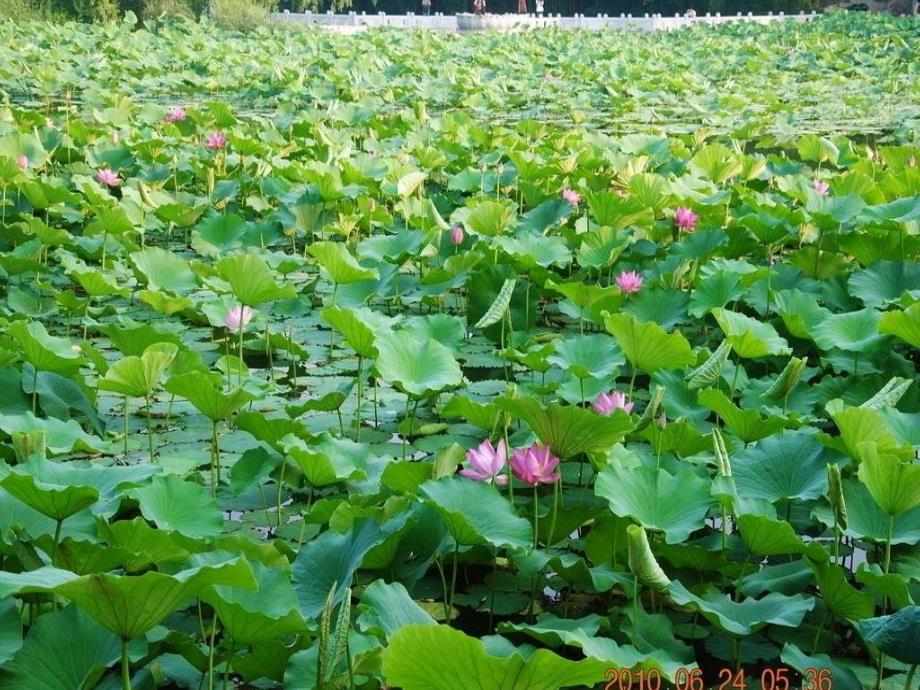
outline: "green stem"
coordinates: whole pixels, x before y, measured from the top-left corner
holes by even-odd
[[[212,623],[210,637],[208,664],[208,690],[214,690],[214,657],[216,633],[217,621],[217,613],[212,611]]]
[[[893,533],[894,521],[894,515],[888,515],[888,522],[885,549],[885,554],[884,571],[887,576],[890,572],[891,558],[891,545]],[[876,688],[880,688],[883,678],[884,671],[885,653],[880,650],[879,654],[876,685]],[[882,616],[887,615],[888,598],[887,594],[883,595]]]
[[[287,463],[283,459],[278,483],[277,500],[276,513],[277,529],[280,529],[282,513],[282,503],[283,485],[285,472]]]
[[[629,398],[632,399],[637,371],[636,365],[633,365],[631,378],[630,382],[629,393]]]
[[[227,690],[227,686],[231,672],[231,666],[234,650],[234,642],[232,638],[230,640],[228,656],[226,661],[224,674],[222,686],[222,690]]]
[[[360,436],[363,389],[363,359],[359,354],[358,359],[357,382],[357,407],[355,417],[355,441],[359,443]]]
[[[37,409],[37,386],[38,368],[33,367],[34,371],[33,376],[32,406],[32,410],[33,416],[36,415]]]
[[[440,575],[442,585],[443,597],[443,603],[445,620],[449,625],[451,620],[450,596],[442,563],[441,563],[440,558],[436,558],[435,563]]]
[[[455,541],[455,546],[453,556],[453,560],[452,575],[450,589],[450,596],[448,610],[448,622],[450,622],[450,615],[453,610],[454,604],[454,600],[456,589],[456,583],[458,568],[458,561],[459,543]]]
[[[130,641],[124,638],[122,641],[121,668],[122,674],[122,686],[123,690],[132,690],[130,674],[130,665],[128,646]]]
[[[534,549],[538,549],[538,537],[539,515],[538,511],[539,505],[537,486],[535,485],[533,489],[534,517]]]
[[[823,616],[821,623],[818,628],[814,637],[811,652],[812,655],[816,654],[824,628],[827,622],[829,615],[829,610],[826,609]]]
[[[907,675],[906,684],[905,682],[904,690],[910,690],[914,676],[918,666],[918,664],[913,664],[910,669]]]
[[[238,367],[238,387],[241,386],[243,369],[243,327],[242,310],[238,332],[238,356],[239,360]]]
[[[151,464],[153,463],[154,451],[153,435],[151,421],[149,394],[145,395],[145,409],[146,423],[148,438],[149,460]]]
[[[212,474],[212,492],[215,496],[220,480],[220,470],[219,439],[217,425],[217,421],[213,419],[212,424]]]
[[[554,536],[557,519],[558,501],[560,492],[561,476],[560,478],[553,486],[553,499],[552,508],[549,531],[546,543],[546,547],[550,547],[554,542]]]
[[[129,432],[128,423],[128,396],[124,396],[124,406],[123,410],[124,424],[124,453],[127,458],[128,452],[128,436]]]

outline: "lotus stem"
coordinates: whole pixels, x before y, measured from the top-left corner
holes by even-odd
[[[553,486],[553,496],[552,509],[549,530],[546,542],[546,546],[549,547],[554,543],[554,536],[557,519],[558,506],[562,479],[560,473],[560,478]]]
[[[243,318],[240,319],[239,332],[238,355],[239,358],[238,375],[238,386],[241,386],[242,379],[243,363]]]
[[[124,406],[123,410],[124,426],[124,453],[127,458],[128,452],[128,436],[129,432],[128,423],[128,396],[124,396]]]
[[[917,670],[918,664],[913,664],[910,668],[907,677],[904,688],[904,690],[910,690],[914,676]]]
[[[145,411],[148,440],[149,460],[151,464],[153,463],[154,453],[153,433],[151,421],[151,415],[149,393],[145,395]]]
[[[533,491],[534,515],[534,549],[538,549],[538,535],[539,515],[538,511],[539,503],[537,486],[534,484]]]
[[[455,541],[455,545],[453,555],[452,575],[450,589],[450,596],[448,608],[448,623],[450,623],[454,605],[454,601],[456,589],[456,583],[458,567],[459,542]]]
[[[33,366],[34,371],[33,375],[32,396],[32,411],[34,417],[37,412],[37,385],[38,369]]]
[[[229,678],[231,671],[231,663],[233,658],[234,648],[234,642],[232,638],[230,638],[229,648],[228,655],[225,665],[222,687],[222,690],[227,690],[227,686]]]
[[[357,407],[355,415],[355,441],[359,442],[360,437],[361,419],[363,392],[363,357],[359,355],[358,357],[357,380]]]
[[[217,489],[220,481],[220,456],[219,441],[217,421],[212,419],[212,442],[211,446],[212,456],[211,462],[212,476],[212,494],[216,496]]]
[[[212,623],[210,635],[208,662],[208,690],[214,690],[214,657],[217,621],[217,614],[212,609]]]
[[[122,679],[122,684],[123,690],[132,690],[130,674],[130,665],[128,645],[130,640],[124,639],[122,641],[121,665]]]

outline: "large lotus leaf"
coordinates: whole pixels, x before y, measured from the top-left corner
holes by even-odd
[[[890,516],[898,516],[920,506],[920,464],[905,462],[895,455],[879,451],[877,445],[870,442],[859,445],[862,459],[858,471],[858,478],[867,488],[872,497],[883,511]]]
[[[657,324],[652,322],[639,323],[632,315],[621,313],[608,316],[605,320],[606,329],[613,335],[629,362],[644,372],[650,374],[660,369],[681,369],[695,362],[689,343],[680,332],[668,333]]]
[[[54,591],[69,599],[100,623],[121,638],[127,640],[139,637],[160,623],[183,603],[209,586],[216,585],[255,588],[256,584],[251,568],[245,558],[239,557],[224,561],[187,569],[173,575],[152,571],[136,576],[131,575],[97,574],[86,575],[57,586]]]
[[[878,329],[880,333],[893,335],[916,348],[920,348],[920,302],[916,302],[904,310],[890,311],[882,314],[878,322]]]
[[[555,647],[565,645],[580,648],[586,657],[603,661],[613,668],[631,668],[658,669],[666,680],[673,680],[679,668],[684,667],[692,669],[696,665],[685,654],[687,648],[681,648],[680,659],[673,656],[668,651],[658,648],[642,652],[630,645],[620,645],[608,637],[597,637],[600,618],[594,613],[578,619],[560,618],[551,614],[545,614],[534,624],[526,624],[500,623],[498,630],[502,633],[523,633],[548,646]],[[681,647],[672,636],[670,648]]]
[[[636,426],[629,415],[620,410],[609,416],[600,416],[589,410],[577,406],[552,403],[545,407],[533,397],[515,398],[499,398],[494,402],[498,407],[525,421],[540,441],[550,446],[553,452],[563,460],[568,460],[588,451],[607,451]]]
[[[480,203],[466,213],[465,223],[468,228],[477,234],[492,237],[500,234],[506,230],[514,227],[516,220],[516,213],[514,208],[509,204],[491,200],[487,200]]]
[[[268,567],[257,561],[250,563],[259,589],[253,590],[227,586],[216,586],[202,592],[201,599],[212,605],[226,634],[236,643],[248,645],[266,641],[292,633],[305,631],[306,625],[298,609],[298,600],[288,574],[277,568]]]
[[[321,487],[352,479],[366,479],[365,466],[369,458],[366,447],[344,439],[337,439],[324,432],[317,440],[308,443],[290,435],[282,440],[283,449],[286,455],[303,473],[308,484],[313,487]]]
[[[351,308],[342,308],[333,306],[323,310],[323,318],[338,332],[343,336],[350,347],[360,356],[366,358],[372,358],[376,356],[377,352],[375,345],[375,333],[373,327],[368,325],[368,315],[369,310],[359,310]]]
[[[518,222],[518,230],[530,233],[541,233],[557,225],[569,217],[572,212],[572,205],[560,198],[546,200],[520,216]]]
[[[19,346],[22,358],[31,364],[39,371],[48,371],[64,375],[71,375],[78,371],[83,362],[83,358],[71,345],[69,340],[49,335],[42,323],[35,321],[17,321],[6,327],[6,333],[13,338]]]
[[[99,416],[96,405],[82,385],[82,381],[78,382],[55,373],[40,371],[35,378],[33,365],[23,364],[21,380],[22,390],[28,396],[35,391],[38,397],[39,406],[50,417],[66,420],[71,419],[71,411],[75,411],[85,416],[92,426],[94,432],[99,435],[103,435],[105,431],[105,423]],[[18,384],[15,390],[3,391],[17,402],[24,399],[18,395]],[[28,409],[29,405],[20,405],[19,410]],[[0,402],[0,410],[5,406]]]
[[[653,222],[653,217],[647,205],[640,199],[630,196],[622,196],[615,192],[606,190],[586,194],[586,200],[588,208],[596,224],[616,230],[620,230],[631,225],[644,226]]]
[[[528,270],[538,266],[547,268],[553,265],[562,267],[568,265],[571,261],[571,253],[562,237],[555,236],[545,236],[541,234],[525,233],[513,237],[501,236],[494,239],[493,243],[514,258],[516,264]]]
[[[89,452],[105,452],[108,448],[108,444],[100,439],[85,432],[77,421],[72,419],[65,422],[55,418],[40,419],[28,412],[21,414],[0,414],[0,430],[11,436],[15,433],[40,431],[44,433],[46,451],[51,455],[59,455],[69,453],[77,449]]]
[[[104,376],[97,384],[100,389],[114,392],[133,397],[147,397],[154,391],[160,378],[172,363],[178,351],[175,345],[168,343],[156,343],[146,348],[141,357],[133,356],[125,357],[113,363]]]
[[[12,597],[0,602],[0,667],[8,662],[19,650],[22,646],[23,642],[22,638],[23,626],[20,614],[18,601]]]
[[[874,444],[876,452],[894,455],[904,460],[910,460],[915,456],[910,444],[900,442],[893,433],[881,411],[866,407],[845,407],[836,400],[828,404],[827,409],[839,429],[843,447],[839,449],[858,461],[863,461],[863,450],[869,447],[864,444]],[[834,446],[833,440],[828,441],[822,437],[826,444]]]
[[[801,673],[817,674],[824,669],[829,669],[833,689],[838,690],[863,690],[864,687],[856,675],[850,668],[839,663],[826,654],[808,655],[803,652],[796,646],[790,643],[786,643],[783,648],[780,657],[783,663]],[[807,678],[806,682],[819,683],[817,676]]]
[[[181,339],[174,333],[163,328],[148,324],[138,324],[134,322],[129,322],[123,325],[111,324],[100,325],[98,329],[110,339],[114,347],[122,354],[128,356],[140,356],[150,346],[157,343],[169,343],[179,346],[183,345]]]
[[[162,530],[173,530],[190,537],[197,538],[211,537],[219,534],[223,526],[223,519],[216,503],[210,492],[201,485],[184,480],[176,475],[155,476],[150,485],[133,491],[142,515]]]
[[[815,326],[811,333],[811,337],[822,350],[828,351],[834,348],[845,350],[851,352],[865,352],[878,346],[884,338],[878,334],[879,312],[870,308],[858,311],[831,315]]]
[[[756,358],[790,353],[787,341],[780,336],[772,325],[743,314],[719,308],[711,311],[735,353],[740,357],[749,358]]]
[[[220,377],[197,371],[172,376],[165,385],[166,390],[189,400],[200,412],[213,421],[217,421],[228,417],[247,403],[253,400],[254,396],[242,388],[236,388],[225,394],[219,387],[220,383]]]
[[[463,376],[459,366],[451,350],[431,339],[423,340],[406,331],[384,333],[378,336],[376,343],[378,352],[377,369],[383,379],[395,385],[407,394],[417,397],[423,397],[461,384]]]
[[[275,281],[273,273],[266,260],[255,254],[243,254],[229,257],[222,260],[217,264],[217,269],[222,278],[229,284],[236,298],[244,305],[254,306],[270,301],[295,298],[296,294],[295,288],[290,283],[280,287]]]
[[[360,265],[343,244],[335,242],[318,242],[308,246],[308,251],[318,262],[336,284],[346,284],[366,280],[375,280],[380,278],[378,270],[366,268]]]
[[[847,577],[848,571],[841,567],[830,562],[827,552],[816,544],[811,544],[806,551],[807,559],[814,571],[817,584],[825,604],[832,614],[842,619],[859,620],[873,616],[875,609],[875,601],[870,593],[858,590],[849,583]]]
[[[367,553],[404,525],[408,515],[404,514],[381,525],[371,519],[355,520],[350,530],[343,534],[327,530],[301,548],[293,565],[293,585],[297,595],[302,615],[308,619],[316,618],[322,611],[331,590],[336,587],[332,605],[337,605],[341,601],[352,582],[352,578]]]
[[[587,378],[592,377],[601,379],[614,375],[620,365],[626,364],[622,354],[613,339],[606,335],[596,334],[594,335],[576,335],[565,338],[560,338],[555,341],[555,354],[547,358],[548,361],[570,372],[578,378]]]
[[[49,566],[45,566],[34,570],[16,573],[0,570],[0,599],[16,594],[37,593],[51,591],[56,587],[74,580],[78,577],[75,573]]]
[[[509,502],[493,485],[456,476],[435,480],[430,480],[419,487],[419,494],[425,502],[437,511],[458,544],[467,545],[488,544],[499,548],[524,549],[533,543],[533,531],[529,521],[517,515]]]
[[[410,258],[418,255],[426,240],[426,234],[418,231],[404,231],[390,235],[378,235],[362,240],[357,249],[358,254],[361,259],[369,262],[378,263],[388,262],[396,264],[402,264]]]
[[[825,493],[827,488],[826,464],[827,460],[825,448],[815,439],[815,434],[804,429],[770,437],[762,440],[755,446],[746,448],[733,454],[732,459],[733,474],[740,494],[746,499],[761,499],[774,503],[781,500],[799,500],[803,501],[817,499]]]
[[[845,479],[843,485],[844,497],[847,510],[847,522],[845,534],[856,539],[866,539],[879,543],[885,543],[888,529],[888,515],[882,510],[862,483]],[[904,544],[911,545],[920,543],[920,508],[915,508],[894,518],[892,534],[892,544]],[[815,513],[825,525],[833,525],[833,514],[830,508],[826,506],[815,507]]]
[[[772,435],[784,427],[785,422],[782,418],[775,416],[764,418],[756,410],[743,410],[736,406],[722,391],[710,388],[699,392],[698,397],[700,404],[716,412],[725,423],[727,428],[745,443],[751,443]]]
[[[862,300],[865,305],[871,307],[882,307],[885,303],[896,301],[907,291],[920,291],[920,264],[897,261],[879,261],[864,269],[856,271],[850,276],[849,283],[850,293]]]
[[[790,334],[796,337],[805,339],[811,337],[811,330],[833,313],[818,305],[818,295],[795,290],[781,290],[775,292],[776,308]]]
[[[563,658],[548,650],[540,649],[526,658],[517,652],[504,657],[489,654],[482,641],[444,625],[408,625],[397,632],[384,653],[383,672],[386,683],[407,690],[467,690],[472,687],[487,688],[491,690],[557,690],[568,687],[592,687],[603,679],[607,664],[596,659],[585,659],[577,662]]]
[[[72,604],[59,611],[43,614],[36,620],[22,646],[13,659],[0,668],[0,686],[12,690],[70,690],[95,687],[108,667],[121,656],[121,640]]]
[[[166,290],[177,293],[185,293],[194,290],[198,284],[198,279],[186,260],[182,258],[175,253],[158,247],[150,247],[141,251],[132,253],[131,258],[138,271],[143,274],[146,279],[148,288],[153,291]]]
[[[904,663],[913,665],[920,664],[920,645],[916,644],[920,636],[920,606],[910,606],[890,615],[867,619],[857,622],[856,627],[865,641],[879,649],[886,654]]]
[[[877,563],[869,564],[863,561],[856,570],[856,581],[865,586],[873,592],[885,594],[896,609],[915,604],[911,593],[908,579],[899,573],[895,572],[884,573],[881,566]],[[874,613],[874,609],[862,617],[869,617]]]
[[[96,502],[100,495],[95,487],[76,484],[60,484],[41,480],[41,467],[49,461],[34,461],[24,465],[18,465],[0,480],[0,485],[9,493],[27,505],[54,520],[61,521]]]
[[[597,495],[608,500],[613,513],[621,517],[631,517],[648,530],[663,531],[668,545],[684,542],[692,532],[704,526],[706,516],[713,504],[708,482],[686,468],[674,476],[663,470],[658,471],[645,467],[626,467],[618,463],[610,463],[598,475],[594,491]]]
[[[389,639],[405,626],[414,624],[425,625],[433,625],[437,622],[417,603],[412,599],[404,586],[398,582],[388,583],[379,578],[366,588],[361,596],[361,606],[363,610],[357,620],[357,624],[360,629]]]
[[[790,524],[764,515],[742,514],[737,519],[742,539],[749,552],[759,557],[783,555],[800,553],[804,549],[804,544]]]
[[[740,602],[735,602],[729,597],[715,590],[708,592],[704,598],[691,593],[680,581],[671,581],[669,589],[672,598],[677,604],[690,606],[699,612],[715,626],[727,633],[740,636],[750,635],[768,625],[774,625],[794,628],[800,626],[805,616],[814,606],[814,599],[799,595],[787,596],[776,593],[771,593],[760,599],[747,598]]]

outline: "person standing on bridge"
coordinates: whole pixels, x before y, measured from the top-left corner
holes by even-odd
[[[536,13],[538,17],[542,18],[544,13],[544,0],[536,0]]]
[[[421,0],[422,12],[424,16],[429,16],[431,11],[432,0]]]
[[[528,14],[527,0],[518,0],[518,4],[517,11],[520,14]]]

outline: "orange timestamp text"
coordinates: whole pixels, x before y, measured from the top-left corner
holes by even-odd
[[[698,668],[691,669],[682,667],[676,671],[672,682],[665,681],[657,668],[648,669],[610,668],[605,671],[605,681],[604,690],[660,690],[672,687],[676,690],[706,690],[710,687],[716,690],[793,690],[792,682],[795,671],[785,667],[765,668],[758,674],[749,674],[744,668],[738,669],[723,668],[718,671],[718,683],[709,686],[705,683],[702,671]],[[833,690],[833,676],[830,668],[807,668],[802,671],[801,676],[801,690]]]

